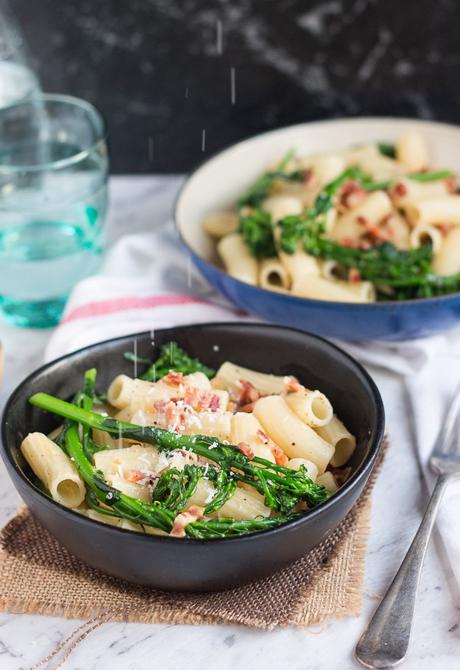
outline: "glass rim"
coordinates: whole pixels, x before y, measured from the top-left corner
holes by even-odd
[[[107,130],[106,123],[102,115],[93,104],[81,98],[74,96],[63,94],[41,94],[30,99],[16,102],[0,108],[0,117],[6,113],[16,108],[25,107],[32,107],[42,103],[59,103],[69,107],[79,108],[85,111],[90,118],[95,122],[95,129],[99,137],[88,145],[80,149],[70,156],[62,159],[35,164],[19,163],[8,165],[2,165],[0,162],[0,174],[16,173],[25,171],[32,172],[41,171],[45,169],[59,169],[76,164],[88,157],[101,143],[105,143],[107,139]]]

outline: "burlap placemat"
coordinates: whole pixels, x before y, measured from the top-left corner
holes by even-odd
[[[321,622],[328,618],[358,614],[361,608],[365,552],[370,520],[371,494],[377,473],[375,469],[365,490],[357,503],[336,531],[306,556],[272,576],[235,589],[214,593],[189,594],[164,592],[132,585],[104,574],[84,564],[63,547],[24,508],[5,526],[0,535],[0,610],[18,613],[51,615],[82,619],[94,617],[109,621],[123,620],[148,623],[237,623],[269,630],[279,626],[307,626]]]

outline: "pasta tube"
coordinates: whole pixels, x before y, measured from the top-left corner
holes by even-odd
[[[204,411],[193,414],[187,414],[184,422],[185,426],[182,432],[185,434],[194,434],[199,433],[216,437],[220,440],[228,440],[231,432],[231,425],[232,413],[227,411],[223,412]]]
[[[121,477],[117,475],[113,475],[109,483],[115,488],[123,493],[132,497],[138,499],[148,502],[151,497],[151,492],[147,484],[143,485],[133,482],[128,481],[125,477]]]
[[[446,195],[448,196],[431,199],[425,199],[411,202],[405,205],[405,211],[412,225],[416,225],[423,223],[428,225],[433,224],[451,224],[456,225],[460,224],[460,195]]]
[[[317,478],[318,472],[318,468],[313,462],[303,458],[293,458],[288,461],[287,466],[291,469],[298,471],[302,466],[306,468],[309,477],[315,482]]]
[[[386,231],[388,232],[391,243],[399,249],[406,250],[410,248],[410,229],[407,222],[398,212],[394,211],[391,216],[386,219],[385,226]]]
[[[112,449],[116,449],[128,446],[133,442],[127,440],[123,438],[116,438],[110,435],[106,432],[95,429],[92,432],[92,436],[94,441],[98,447],[103,448],[108,447]],[[122,410],[117,417],[121,420],[127,420],[124,414],[125,410]]]
[[[329,493],[334,494],[339,488],[337,484],[336,480],[334,476],[330,471],[326,471],[316,479],[316,483],[323,485]]]
[[[289,458],[304,458],[313,462],[317,466],[319,474],[324,472],[334,452],[334,448],[293,412],[281,396],[268,396],[257,401],[254,406],[254,414],[269,437],[286,453]]]
[[[183,397],[186,389],[185,386],[187,380],[184,376],[183,384],[171,385],[167,383],[162,379],[157,382],[150,382],[139,379],[133,379],[124,374],[116,376],[110,385],[107,392],[107,397],[110,404],[118,409],[122,409],[126,407],[137,408],[149,408],[157,401],[171,398],[172,397]]]
[[[337,262],[333,260],[321,260],[319,262],[320,272],[322,277],[331,281],[334,281],[338,279],[337,272],[339,266]]]
[[[243,442],[249,445],[256,456],[270,461],[274,463],[275,458],[270,447],[266,444],[267,440],[260,423],[253,414],[241,412],[236,412],[232,418],[232,427],[230,435],[230,440],[232,444],[237,444]]]
[[[377,181],[385,181],[397,177],[403,173],[405,169],[403,165],[392,159],[382,155],[375,144],[371,144],[355,148],[344,153],[347,167],[355,166],[359,167]]]
[[[211,390],[212,388],[211,382],[209,378],[202,372],[198,371],[185,376],[184,379],[189,386],[194,388],[198,388],[204,390]]]
[[[72,462],[59,446],[42,433],[35,432],[29,434],[22,442],[20,449],[24,457],[37,477],[46,487],[55,501],[68,508],[77,508],[85,500],[86,489],[85,485]]]
[[[304,251],[300,242],[297,245],[297,249],[293,254],[289,254],[283,251],[280,247],[281,230],[278,226],[274,232],[276,242],[278,246],[278,257],[281,264],[288,274],[290,281],[291,282],[300,277],[304,277],[310,275],[319,275],[320,272],[318,260]]]
[[[272,193],[279,195],[293,197],[301,202],[302,207],[310,206],[314,200],[316,192],[312,187],[312,185],[306,182],[288,181],[282,179],[278,179],[273,183]]]
[[[290,279],[287,271],[280,261],[275,258],[266,258],[261,261],[260,266],[259,283],[263,288],[270,289],[287,289],[290,283]]]
[[[301,213],[303,209],[302,203],[297,197],[286,195],[276,195],[268,198],[263,202],[262,207],[265,211],[270,212],[272,223],[275,223],[289,215],[297,215]]]
[[[379,224],[383,219],[392,213],[393,208],[391,200],[387,194],[383,191],[374,191],[363,199],[359,205],[345,214],[338,218],[330,233],[331,239],[341,242],[351,239],[358,239],[368,232],[368,227]]]
[[[202,434],[211,435],[221,440],[228,439],[231,429],[232,412],[219,410],[215,411],[208,410],[196,411],[192,408],[181,403],[172,403],[167,402],[150,411],[145,411],[141,409],[131,410],[126,408],[116,415],[117,419],[143,426],[153,426],[170,430],[175,430],[183,434]],[[220,390],[227,398],[229,393]],[[219,391],[216,389],[216,396]]]
[[[442,239],[440,247],[434,257],[432,265],[433,270],[437,275],[446,276],[460,272],[460,227],[455,227]]]
[[[150,473],[156,471],[160,457],[157,449],[152,446],[144,446],[137,444],[128,448],[105,450],[96,452],[94,456],[95,467],[99,470],[101,470],[106,478],[111,478],[116,475],[123,477],[133,471],[142,471]]]
[[[149,486],[152,482],[157,469],[160,457],[158,450],[154,447],[148,446],[135,445],[127,448],[100,451],[95,454],[94,459],[96,468],[103,472],[104,478],[113,486],[127,495],[146,501],[150,499],[151,493]]]
[[[297,391],[285,394],[285,400],[288,405],[302,421],[314,428],[323,426],[330,422],[333,416],[333,411],[332,406],[326,396],[318,390],[313,391],[308,389],[303,388]]]
[[[210,382],[203,373],[197,372],[179,379],[170,384],[167,376],[157,382],[153,383],[138,379],[132,379],[125,375],[118,375],[110,384],[107,394],[109,403],[118,409],[128,408],[133,412],[138,409],[143,409],[147,411],[153,411],[158,401],[167,401],[171,399],[181,399],[186,397],[188,392],[195,388],[204,391],[210,391]],[[219,391],[213,391],[219,398],[219,407],[226,407],[228,400],[227,393]]]
[[[334,453],[330,461],[332,466],[336,467],[340,467],[348,462],[351,457],[356,446],[356,439],[348,430],[339,418],[334,415],[330,422],[326,425],[315,429],[319,436],[332,445],[334,449]]]
[[[391,197],[396,206],[401,207],[415,200],[430,199],[441,197],[448,195],[449,191],[446,180],[437,180],[430,182],[419,182],[405,177],[401,177],[396,181],[391,190]]]
[[[401,136],[397,142],[396,147],[396,158],[401,163],[410,171],[420,171],[429,164],[428,149],[424,137],[417,132],[413,132],[409,131]]]
[[[322,277],[310,276],[306,276],[298,279],[292,285],[292,293],[297,296],[311,299],[355,303],[373,302],[375,298],[375,289],[371,282],[357,282],[353,283],[344,281],[332,281]]]
[[[114,407],[121,409],[132,403],[135,395],[142,395],[146,396],[151,388],[153,388],[153,384],[140,380],[134,380],[126,375],[121,374],[114,378],[109,387],[107,393],[108,402]]]
[[[218,517],[231,517],[238,520],[260,517],[266,517],[270,516],[270,510],[264,503],[264,499],[258,492],[237,487],[233,496],[218,510],[210,515]],[[212,499],[215,489],[212,483],[208,480],[204,479],[200,479],[194,493],[188,501],[188,507],[193,505],[206,506]]]
[[[433,251],[436,254],[441,248],[443,240],[441,232],[435,226],[423,223],[420,223],[411,230],[410,237],[410,244],[411,248],[418,248],[429,241],[432,245]]]
[[[279,258],[282,265],[288,273],[292,282],[298,281],[310,275],[318,276],[320,272],[319,265],[317,259],[307,254],[300,249],[291,255],[279,250]]]
[[[258,275],[258,262],[250,253],[241,236],[237,232],[223,237],[218,244],[217,249],[227,271],[229,275],[239,280],[253,285],[257,285]]]
[[[235,212],[223,211],[221,212],[217,212],[207,215],[203,221],[203,229],[211,236],[218,239],[222,238],[236,231],[238,227],[238,218]]]
[[[221,365],[216,374],[215,380],[221,387],[236,391],[241,390],[241,381],[249,381],[261,395],[279,394],[284,390],[285,384],[285,377],[262,373],[243,367],[227,361]]]
[[[312,170],[313,176],[313,184],[318,191],[326,185],[336,179],[345,170],[345,161],[344,157],[338,154],[327,154],[323,155],[319,155],[302,158],[299,160],[301,167]]]

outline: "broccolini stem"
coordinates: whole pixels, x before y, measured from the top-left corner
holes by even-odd
[[[449,170],[439,170],[437,171],[431,171],[416,173],[414,173],[407,175],[410,180],[421,182],[427,182],[436,181],[449,178],[453,175],[453,172]]]
[[[186,526],[186,533],[188,537],[199,539],[221,538],[238,536],[259,531],[268,530],[300,517],[300,514],[293,513],[274,517],[260,517],[252,519],[238,520],[231,518],[224,518],[207,520],[194,522]]]
[[[83,390],[80,396],[78,404],[85,410],[91,411],[93,408],[95,393],[95,387],[97,372],[95,368],[93,368],[86,371],[84,377],[84,383]],[[92,438],[90,429],[84,426],[82,432],[82,442],[84,451],[87,457],[91,460],[93,455],[98,449]]]

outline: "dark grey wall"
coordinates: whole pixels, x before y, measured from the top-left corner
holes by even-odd
[[[369,114],[416,116],[457,122],[460,118],[460,2],[456,0],[129,0],[11,0],[31,49],[44,89],[72,93],[89,99],[101,109],[109,124],[113,172],[181,172],[189,169],[205,156],[238,139],[270,128],[311,119]],[[232,100],[232,75],[235,86]]]

